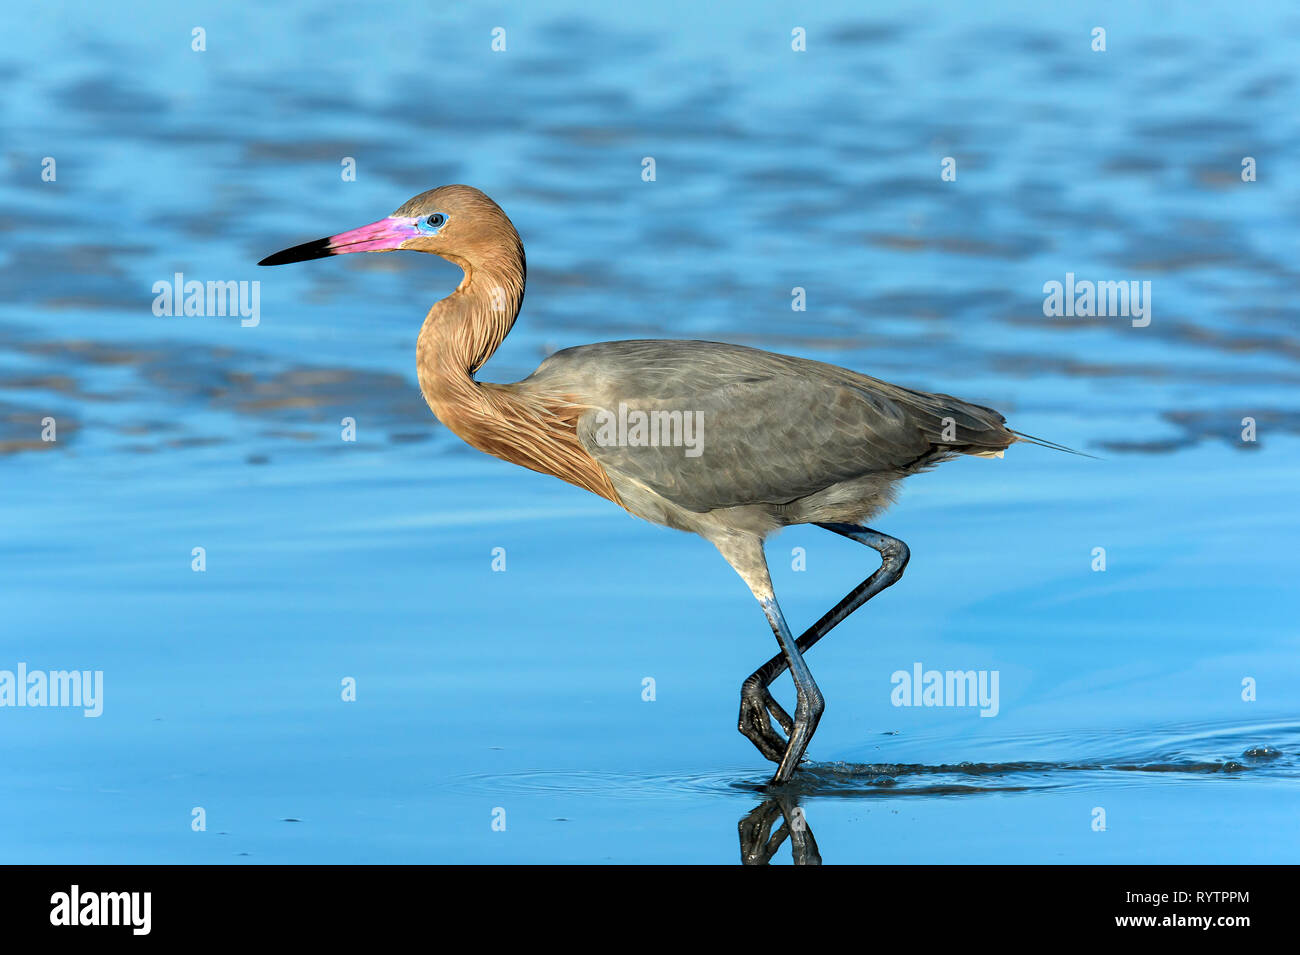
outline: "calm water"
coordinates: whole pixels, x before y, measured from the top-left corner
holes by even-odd
[[[0,708],[0,859],[12,862],[731,862],[797,807],[815,839],[786,840],[772,861],[1295,862],[1300,855],[1300,638],[1294,621],[1300,434],[1297,57],[1300,15],[1286,4],[926,6],[833,4],[820,14],[773,4],[546,5],[277,4],[272,11],[131,2],[97,14],[60,2],[4,12],[0,235],[0,670],[102,670],[104,709]],[[465,448],[428,414],[414,382],[414,338],[425,308],[459,281],[458,269],[426,255],[351,256],[270,271],[253,266],[267,252],[381,218],[414,193],[447,181],[477,184],[503,204],[525,238],[531,270],[524,316],[483,377],[515,380],[556,347],[623,337],[715,338],[797,353],[1000,407],[1018,429],[1091,451],[1099,461],[1017,446],[1001,461],[965,459],[913,480],[879,527],[911,544],[908,575],[809,654],[828,703],[807,774],[777,801],[761,790],[769,768],[734,730],[740,681],[776,648],[742,582],[705,542],[635,521],[605,501]],[[787,616],[801,629],[871,571],[873,553],[813,528],[774,538],[768,551]],[[1042,286],[1066,277],[1151,283],[1151,322],[1044,316]],[[155,317],[152,286],[178,273],[202,281],[261,281],[259,320]],[[968,707],[893,706],[891,674],[915,666],[997,672],[997,716]],[[807,52],[791,51],[793,27],[807,30]],[[792,287],[806,289],[807,311],[790,309]]]

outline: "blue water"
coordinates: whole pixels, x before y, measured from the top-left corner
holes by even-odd
[[[0,161],[0,670],[102,670],[103,715],[52,707],[0,708],[0,860],[8,862],[739,862],[742,820],[802,815],[824,862],[1297,862],[1300,642],[1294,615],[1300,457],[1296,66],[1300,13],[1287,4],[933,4],[715,5],[195,4],[128,2],[96,11],[61,2],[3,12]],[[414,380],[414,337],[428,304],[453,289],[460,271],[428,255],[357,255],[271,270],[253,264],[269,252],[381,218],[417,192],[448,181],[479,185],[511,214],[529,251],[529,290],[520,322],[482,377],[513,381],[556,347],[626,337],[709,338],[800,354],[999,407],[1016,428],[1098,454],[1096,461],[1018,445],[1001,461],[963,459],[912,480],[878,527],[911,545],[908,573],[808,656],[829,704],[806,771],[781,798],[762,789],[770,768],[735,730],[740,681],[776,650],[759,610],[733,571],[702,541],[636,521],[604,500],[469,450],[428,414]],[[874,568],[872,552],[813,528],[794,528],[769,545],[776,586],[792,626],[805,627]],[[1151,281],[1151,323],[1043,316],[1043,285],[1070,272],[1082,279]],[[893,706],[891,675],[914,666],[998,673],[999,709]],[[260,280],[260,321],[154,315],[154,282]],[[806,288],[807,312],[790,309],[792,287]],[[807,52],[790,50],[793,27],[806,29]],[[357,441],[340,440],[342,418],[357,420]],[[788,839],[771,861],[796,861]]]

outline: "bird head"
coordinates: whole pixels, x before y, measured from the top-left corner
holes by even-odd
[[[353,252],[379,252],[411,250],[439,255],[464,267],[488,259],[505,245],[519,246],[519,240],[511,221],[493,200],[477,189],[463,185],[448,185],[429,190],[412,198],[389,216],[368,225],[285,249],[261,260],[258,264],[264,266],[280,265]]]

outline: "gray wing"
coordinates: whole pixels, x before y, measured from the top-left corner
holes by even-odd
[[[697,511],[754,503],[784,504],[869,473],[908,471],[954,451],[992,452],[1007,447],[1014,439],[997,412],[947,396],[913,391],[823,363],[721,343],[672,341],[628,341],[584,346],[555,354],[521,385],[570,391],[594,406],[578,421],[578,437],[584,448],[602,467],[642,483],[678,505]],[[643,413],[650,426],[637,432],[635,412]],[[659,439],[658,447],[644,442]]]

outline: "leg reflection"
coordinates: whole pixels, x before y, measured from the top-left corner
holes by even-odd
[[[766,800],[740,820],[738,827],[742,863],[746,865],[767,865],[785,840],[790,838],[792,859],[795,865],[820,865],[822,861],[815,839],[802,810],[793,799],[786,797],[773,797]],[[774,834],[771,829],[780,817],[781,825]]]

